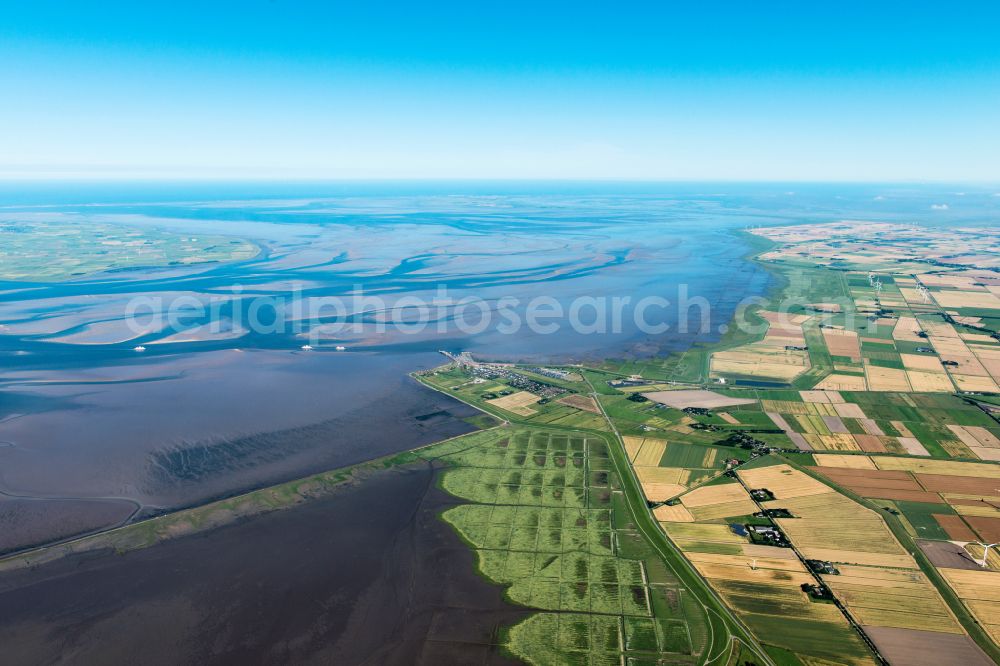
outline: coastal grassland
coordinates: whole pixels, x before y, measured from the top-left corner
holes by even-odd
[[[447,466],[439,478],[442,489],[467,502],[446,510],[442,516],[475,551],[481,575],[502,586],[509,601],[541,611],[506,631],[506,648],[514,655],[531,663],[618,663],[624,658],[675,664],[695,663],[707,646],[705,616],[688,599],[690,594],[627,520],[620,487],[604,437],[588,433],[517,426],[471,434],[418,451],[421,457]]]

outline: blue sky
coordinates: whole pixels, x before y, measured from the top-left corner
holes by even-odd
[[[1000,182],[1000,7],[994,3],[810,3],[796,2],[635,3],[449,2],[399,4],[378,2],[57,2],[4,3],[0,27],[0,177],[22,177],[553,178],[900,181],[921,180]]]

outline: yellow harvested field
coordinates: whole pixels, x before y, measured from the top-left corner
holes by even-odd
[[[916,318],[910,317],[900,317],[896,325],[893,330],[893,339],[902,341],[917,342],[923,342],[924,340],[918,334],[922,329]]]
[[[760,583],[775,582],[779,581],[785,585],[793,585],[798,586],[813,580],[810,574],[804,572],[784,571],[760,568],[753,569],[747,564],[720,564],[709,562],[701,562],[693,561],[692,563],[702,576],[712,580],[724,580],[745,582],[750,581]],[[688,553],[689,558],[692,553]]]
[[[794,469],[786,464],[772,466],[753,469],[743,469],[738,471],[739,476],[752,489],[766,488],[772,492],[776,499],[786,499],[834,492],[831,488],[807,475]]]
[[[916,275],[917,279],[924,285],[928,287],[941,287],[964,288],[969,289],[974,287],[976,279],[970,275],[935,274],[934,273]]]
[[[966,291],[945,290],[932,292],[933,299],[942,307],[957,308],[975,308],[1000,309],[1000,299],[994,294],[987,291]]]
[[[976,355],[980,360],[987,359],[1000,359],[1000,346],[994,343],[990,345],[972,344],[968,344],[968,349]]]
[[[817,559],[839,563],[843,563],[882,567],[899,568],[916,568],[915,562],[909,555],[901,554],[874,553],[826,548],[810,547],[803,547],[799,549],[807,559]]]
[[[914,435],[902,421],[892,420],[894,421],[890,421],[891,425],[897,430],[902,437],[914,437]]]
[[[821,312],[834,313],[842,312],[842,305],[837,303],[820,302],[822,303],[811,303],[805,306]]]
[[[758,342],[728,350],[717,352],[712,355],[710,366],[713,376],[726,374],[787,380],[792,380],[810,367],[808,353],[804,351],[787,350],[782,347],[771,347]]]
[[[919,370],[942,373],[946,371],[936,356],[925,355],[921,354],[905,354],[900,355],[905,368],[909,370]]]
[[[1000,517],[1000,510],[993,506],[986,504],[974,506],[962,505],[953,505],[953,509],[960,515],[974,516],[991,517],[996,518]]]
[[[901,470],[921,473],[932,474],[993,478],[1000,479],[1000,466],[981,463],[892,457],[880,456],[873,456],[872,459],[878,468],[884,470]]]
[[[902,596],[887,595],[883,597],[872,595],[862,595],[857,602],[846,604],[852,614],[860,624],[875,627],[888,627],[933,632],[965,635],[964,631],[950,615],[940,614],[941,607],[931,598],[909,598]],[[859,605],[880,603],[893,606],[889,608],[880,608]],[[913,612],[902,610],[908,602]]]
[[[635,466],[658,466],[665,450],[667,445],[666,440],[646,438],[642,444],[643,445],[634,459]]]
[[[963,600],[972,599],[995,602],[1000,602],[1000,572],[982,569],[977,570],[965,569],[940,568],[939,570],[954,590]]]
[[[853,331],[826,328],[822,329],[824,340],[828,348],[831,355],[838,356],[849,357],[855,361],[860,361],[861,357],[859,338],[857,333]]]
[[[865,369],[866,378],[871,391],[897,391],[906,392],[911,390],[905,371],[900,369],[880,367],[866,364]]]
[[[668,468],[653,466],[635,466],[635,471],[642,489],[648,500],[653,501],[663,501],[671,498],[685,491],[688,474],[687,470],[680,468]]]
[[[681,484],[687,480],[688,472],[682,468],[673,468],[654,466],[637,466],[634,468],[641,483],[651,482],[654,483],[662,483]]]
[[[686,553],[687,558],[697,566],[704,565],[717,565],[720,571],[734,568],[743,569],[745,573],[759,569],[774,571],[787,571],[801,573],[808,573],[801,562],[783,557],[757,557],[750,555],[721,555],[713,553]]]
[[[820,509],[828,513],[792,519],[777,519],[778,523],[793,542],[802,549],[806,548],[849,551],[857,557],[867,557],[871,555],[902,557],[911,564],[905,566],[915,566],[906,551],[901,547],[887,527],[878,516],[870,512],[868,517],[854,512],[838,512],[836,507],[832,506],[827,509]],[[861,564],[871,564],[867,560],[841,560]],[[793,508],[789,508],[793,515],[800,516],[801,512]]]
[[[838,391],[810,390],[805,391],[800,391],[799,393],[803,401],[807,403],[844,403],[845,401]]]
[[[723,419],[726,423],[734,425],[738,425],[741,423],[737,419],[727,412],[721,412],[717,415]]]
[[[942,321],[928,319],[922,322],[921,325],[926,333],[931,337],[950,338],[958,338],[959,336],[955,328],[949,323]]]
[[[523,416],[529,416],[537,412],[529,406],[541,400],[539,396],[526,391],[521,391],[510,395],[487,400],[486,403],[515,414]]]
[[[664,527],[670,537],[679,543],[692,541],[718,543],[742,544],[746,543],[746,539],[733,533],[728,525],[720,524],[676,523],[671,523]]]
[[[968,356],[971,354],[966,343],[958,337],[931,336],[929,339],[932,345],[939,355],[944,356]]]
[[[750,497],[740,484],[734,482],[724,484],[704,486],[695,489],[685,494],[682,498],[683,505],[691,508],[743,500],[750,501]]]
[[[982,460],[989,461],[1000,462],[1000,449],[983,447],[969,447],[972,452],[979,458]]]
[[[630,461],[634,461],[635,457],[640,450],[645,439],[646,438],[631,436],[624,436],[623,439],[626,452]]]
[[[963,391],[982,392],[1000,392],[1000,388],[994,380],[987,376],[976,376],[952,374],[951,376],[959,390]]]
[[[686,555],[691,562],[706,564],[716,564],[726,566],[735,566],[748,569],[752,568],[807,573],[806,569],[797,559],[784,557],[769,557],[765,555],[749,555],[745,554],[735,555],[704,553],[693,552]],[[781,551],[790,549],[772,548],[772,550]]]
[[[653,510],[653,514],[656,519],[661,522],[694,522],[694,517],[686,507],[680,504],[674,505],[666,505],[660,506]]]
[[[661,502],[675,497],[687,489],[685,485],[676,484],[653,482],[641,483],[642,490],[648,500],[654,502]]]
[[[691,407],[709,409],[750,404],[754,404],[757,400],[745,398],[734,398],[707,390],[695,389],[693,390],[680,390],[651,392],[643,394],[646,398],[676,409],[683,409]]]
[[[791,549],[778,547],[745,543],[742,547],[743,554],[748,556],[755,557],[777,558],[788,559],[797,561],[797,557]]]
[[[865,413],[859,405],[852,403],[844,403],[846,404],[834,405],[834,408],[838,416],[845,418],[853,418],[862,419],[867,418]]]
[[[614,387],[617,391],[628,394],[645,392],[650,391],[656,391],[671,390],[675,388],[673,385],[667,384],[640,384],[642,385],[630,386],[620,386]]]
[[[943,372],[934,372],[907,370],[906,376],[914,392],[953,392],[955,388],[951,380],[947,374]]]
[[[968,500],[985,500],[996,503],[1000,503],[1000,495],[972,494],[965,494],[944,492],[940,493],[946,501],[967,499]],[[996,490],[1000,493],[1000,487]]]
[[[955,365],[949,365],[948,370],[951,374],[985,377],[989,375],[988,370],[970,350],[967,350],[962,353],[950,353],[942,355],[942,361],[949,361]]]
[[[853,435],[842,433],[836,433],[829,435],[802,435],[806,440],[814,449],[819,450],[846,451],[860,451],[861,449]]]
[[[878,568],[874,567],[850,565],[844,565],[837,568],[840,572],[840,581],[856,583],[873,584],[880,581],[895,585],[910,583],[919,584],[923,578],[923,574],[919,571]]]
[[[763,503],[768,508],[785,508],[795,517],[775,520],[792,542],[802,551],[831,553],[829,559],[840,562],[872,565],[914,567],[915,563],[895,538],[879,515],[835,491],[804,473],[783,464],[769,467],[737,471],[750,487],[768,488],[775,496],[776,500]]]
[[[774,400],[763,399],[761,403],[763,411],[768,412],[775,412],[787,414],[808,415],[813,413],[813,405],[796,401]]]
[[[876,466],[868,456],[856,455],[814,454],[814,459],[819,466],[854,469],[876,469]]]
[[[1000,448],[1000,440],[985,428],[977,426],[970,426],[948,425],[947,427],[964,443],[970,447]]]
[[[708,505],[689,509],[697,521],[708,521],[750,514],[757,510],[756,506],[749,498],[744,500]]]
[[[937,591],[925,576],[917,570],[901,571],[869,567],[845,566],[840,569],[842,575],[824,576],[824,581],[847,608],[860,624],[954,633],[964,633],[960,626]]]
[[[577,409],[600,415],[600,409],[592,397],[576,394],[559,398],[555,402]]]
[[[861,376],[838,374],[830,374],[815,386],[816,389],[838,391],[863,391],[867,390],[867,386],[865,378]]]
[[[911,455],[930,456],[930,454],[919,440],[914,437],[901,436],[896,438],[896,441],[902,446],[906,453]]]
[[[962,601],[996,643],[1000,644],[1000,572],[993,571],[940,568],[939,571]]]

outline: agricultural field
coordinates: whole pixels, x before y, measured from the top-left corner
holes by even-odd
[[[893,514],[970,613],[995,643],[1000,643],[1000,625],[995,620],[1000,609],[1000,595],[990,590],[1000,589],[1000,555],[992,554],[981,567],[982,549],[978,542],[995,542],[1000,536],[1000,467],[983,463],[872,456],[827,455],[814,455],[817,466],[813,469],[836,484],[872,501],[877,506]],[[924,618],[935,617],[936,632],[955,625],[941,619],[938,612],[911,598],[918,587],[925,590],[927,583],[921,573],[918,580],[909,580],[905,600],[914,612],[894,619],[897,628],[928,630],[920,625]],[[844,596],[840,578],[828,577],[831,589],[850,606],[850,595]],[[877,590],[870,598],[883,613],[881,605],[889,598],[883,590]]]
[[[837,391],[909,392],[919,393],[1000,392],[1000,336],[996,335],[1000,317],[1000,278],[992,271],[999,264],[997,235],[986,229],[937,230],[915,229],[902,225],[845,222],[754,230],[756,234],[778,244],[757,259],[779,266],[788,283],[783,295],[796,303],[788,309],[757,311],[769,326],[762,338],[736,345],[720,345],[709,353],[709,371],[703,378],[722,378],[737,385],[814,388]],[[965,246],[965,242],[982,243],[983,252],[941,254]]]
[[[657,502],[673,498],[693,486],[722,474],[727,457],[732,455],[732,451],[719,447],[694,444],[649,437],[625,436],[624,441],[626,451],[647,500]]]
[[[545,396],[518,388],[512,382],[501,379],[485,381],[473,375],[467,367],[449,365],[419,374],[419,379],[428,385],[501,418],[510,418],[540,426],[553,426],[596,430],[606,428],[606,423],[592,398],[577,392],[580,388],[578,382],[562,381],[538,375],[518,368],[517,373],[534,381],[542,381],[555,388],[556,396]]]
[[[912,536],[924,539],[946,539],[960,542],[979,541],[993,542],[1000,539],[1000,466],[982,463],[873,456],[816,455],[815,459],[818,466],[813,469],[839,486],[898,511],[902,522]]]
[[[895,536],[879,514],[843,495],[805,473],[786,464],[775,464],[738,470],[738,474],[750,488],[768,490],[776,499],[760,503],[767,508],[783,508],[792,514],[793,518],[776,518],[775,522],[804,558],[832,563],[836,571],[821,573],[822,581],[892,663],[903,648],[891,639],[901,631],[914,632],[911,637],[923,645],[927,663],[954,663],[948,647],[958,645],[969,663],[986,664],[991,663],[967,633],[938,590]],[[865,474],[873,470],[853,467],[823,467],[824,471],[834,469],[850,474]],[[934,634],[948,634],[956,637],[940,642]],[[857,456],[828,456],[848,459]]]
[[[813,583],[813,578],[790,549],[752,543],[748,537],[737,534],[726,519],[738,520],[756,510],[756,506],[741,484],[729,478],[701,486],[683,495],[679,504],[659,507],[653,512],[671,539],[696,569],[755,632],[765,645],[786,650],[796,655],[796,663],[805,663],[810,657],[840,664],[870,664],[875,663],[864,645],[840,612],[831,604],[814,601],[800,588],[803,583]]]
[[[532,663],[619,664],[623,658],[670,664],[694,664],[706,646],[705,621],[689,592],[674,578],[623,517],[618,486],[604,438],[580,433],[508,427],[468,435],[420,451],[420,456],[448,465],[441,477],[441,488],[468,503],[458,504],[441,515],[475,551],[481,575],[503,587],[510,601],[539,611],[505,632],[507,651]]]
[[[1000,451],[1000,424],[977,406],[955,395],[927,393],[854,391],[753,389],[739,391],[742,395],[756,398],[755,402],[725,408],[726,418],[713,421],[697,417],[699,421],[712,424],[718,431],[772,429],[782,432],[791,446],[804,451],[818,451],[882,453],[931,457],[993,460]]]
[[[845,221],[839,222],[756,229],[753,233],[780,244],[777,248],[761,255],[759,260],[794,265],[868,271],[879,271],[910,274],[944,270],[959,271],[970,268],[1000,268],[1000,242],[994,230],[986,228],[943,229],[896,224]],[[975,253],[967,252],[970,247],[978,248]]]
[[[697,347],[677,357],[608,363],[578,371],[596,393],[594,398],[568,383],[557,398],[502,382],[476,382],[456,367],[431,380],[461,399],[522,423],[605,430],[604,413],[612,420],[650,513],[695,570],[783,664],[874,663],[853,621],[891,663],[978,665],[991,662],[982,649],[990,642],[971,622],[974,617],[994,639],[1000,600],[989,592],[1000,573],[1000,554],[978,567],[975,541],[1000,540],[1000,465],[1000,423],[991,413],[1000,372],[1000,278],[987,269],[1000,268],[997,240],[985,230],[961,229],[962,242],[988,242],[989,253],[955,254],[961,243],[947,234],[899,225],[839,224],[760,229],[754,232],[777,243],[758,258],[779,266],[791,307],[765,306],[748,314],[758,333],[732,332],[712,347]],[[563,617],[552,602],[520,630],[535,636],[563,636]],[[777,547],[750,528],[774,524],[793,547]],[[820,582],[842,607],[802,590]],[[463,477],[467,493],[480,492],[490,481]],[[663,634],[654,624],[640,632],[662,648]],[[610,630],[576,625],[574,635],[610,635]],[[807,559],[827,563],[829,569],[814,573],[803,564]],[[746,489],[765,489],[772,499],[753,499]],[[511,594],[533,596],[511,580]],[[621,624],[620,637],[636,630]]]
[[[938,569],[943,575],[948,583],[996,644],[1000,644],[1000,570],[993,566],[988,569],[954,568],[942,568]]]
[[[754,543],[729,523],[755,524],[757,505],[740,484],[722,475],[693,479],[684,473],[704,466],[698,450],[714,446],[726,454],[748,439],[780,449],[804,471],[775,458],[737,459],[735,471],[746,486],[774,494],[759,507],[790,512],[772,519],[804,558],[826,562],[838,573],[820,573],[822,581],[892,664],[991,664],[981,647],[989,643],[981,633],[970,634],[970,613],[991,632],[995,629],[989,614],[1000,609],[1000,599],[972,597],[969,585],[959,591],[966,608],[948,591],[957,584],[932,573],[950,571],[949,567],[930,568],[913,544],[943,544],[949,553],[934,552],[939,561],[975,566],[976,540],[1000,540],[1000,467],[985,464],[1000,460],[1000,424],[990,413],[1000,347],[995,331],[1000,315],[1000,278],[979,269],[1000,265],[1000,258],[967,257],[944,267],[957,242],[947,235],[895,225],[876,225],[852,239],[861,226],[849,223],[763,229],[755,232],[779,244],[759,257],[779,265],[786,282],[783,295],[798,303],[786,311],[768,307],[756,311],[762,334],[726,336],[718,345],[689,352],[675,366],[674,382],[641,392],[655,407],[602,395],[601,402],[625,436],[625,447],[657,520],[695,568],[768,645],[794,653],[801,663],[818,656],[823,642],[812,631],[790,629],[788,617],[827,623],[824,632],[853,631],[837,607],[812,600],[798,588],[814,579],[790,550]],[[962,230],[977,243],[990,234],[983,230]],[[770,633],[779,625],[785,644],[773,645]],[[987,392],[983,397],[962,395],[968,391]],[[954,578],[980,572],[963,569]],[[862,643],[858,659],[868,658]],[[1000,250],[994,234],[989,246]]]
[[[810,367],[810,356],[804,349],[806,343],[803,325],[810,318],[805,315],[785,315],[781,313],[763,311],[756,313],[769,324],[762,340],[712,353],[710,367],[711,377],[746,377],[787,382],[806,372]]]
[[[520,391],[506,396],[485,400],[486,404],[488,404],[508,412],[521,416],[529,416],[534,414],[538,411],[530,407],[540,401],[541,397],[526,391]]]

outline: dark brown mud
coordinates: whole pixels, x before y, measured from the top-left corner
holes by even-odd
[[[33,569],[0,574],[0,664],[276,664],[508,664],[495,645],[500,627],[515,622],[527,612],[505,603],[501,590],[476,575],[473,554],[437,515],[456,500],[435,488],[430,467],[385,470],[334,495],[193,536],[185,537],[121,555],[103,552],[72,556]]]

